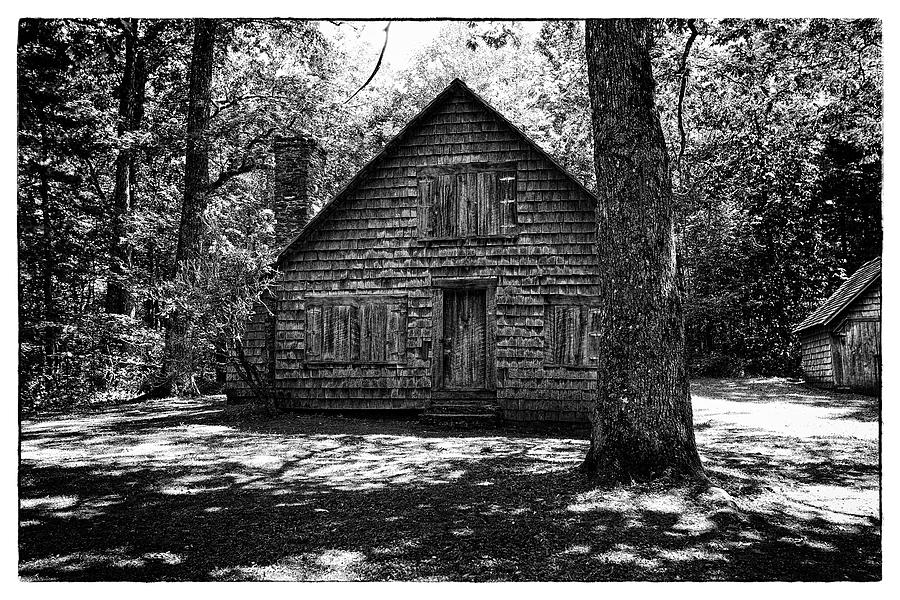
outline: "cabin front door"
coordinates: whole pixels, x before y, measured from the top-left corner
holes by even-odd
[[[486,289],[448,289],[443,291],[443,309],[441,349],[441,388],[448,390],[486,390],[488,381],[487,316]]]

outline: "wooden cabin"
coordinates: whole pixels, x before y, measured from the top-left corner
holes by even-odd
[[[284,246],[276,261],[281,277],[276,297],[248,325],[244,343],[246,354],[273,383],[280,407],[302,409],[408,409],[432,415],[493,414],[510,421],[584,422],[596,387],[599,306],[594,195],[517,128],[457,78],[428,105]],[[308,138],[277,141],[275,210],[280,229],[305,223],[316,178],[308,169],[322,162],[320,152]],[[232,371],[228,395],[238,399],[249,391]]]
[[[794,330],[801,339],[802,367],[806,380],[818,386],[852,390],[869,394],[880,394],[881,384],[881,258],[876,258],[862,266]]]

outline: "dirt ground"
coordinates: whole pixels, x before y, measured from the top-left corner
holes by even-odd
[[[24,421],[21,429],[19,573],[25,580],[873,580],[881,578],[879,399],[817,390],[781,379],[695,380],[693,390],[696,436],[707,473],[732,497],[736,506],[697,490],[645,485],[599,490],[575,470],[588,445],[576,435],[492,429],[458,431],[406,420],[297,415],[241,422],[225,417],[222,397],[157,401],[56,418]]]

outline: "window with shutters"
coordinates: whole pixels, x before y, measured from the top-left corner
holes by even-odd
[[[451,239],[507,236],[516,234],[517,218],[516,189],[517,185],[516,162],[502,163],[474,163],[459,165],[422,168],[418,174],[418,226],[420,239]]]
[[[305,339],[306,363],[385,364],[405,364],[406,342],[406,298],[399,296],[372,296],[314,297],[306,299]]]
[[[599,306],[579,304],[564,301],[546,305],[545,316],[545,363],[549,365],[564,366],[597,366],[600,340],[599,335],[601,311]]]

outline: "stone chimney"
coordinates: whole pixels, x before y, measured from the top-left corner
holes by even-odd
[[[321,191],[325,160],[325,153],[316,140],[310,136],[300,135],[292,137],[276,137],[273,142],[273,149],[275,161],[273,210],[275,214],[276,223],[275,227],[276,243],[278,247],[283,247],[309,222],[313,215],[313,202]]]

